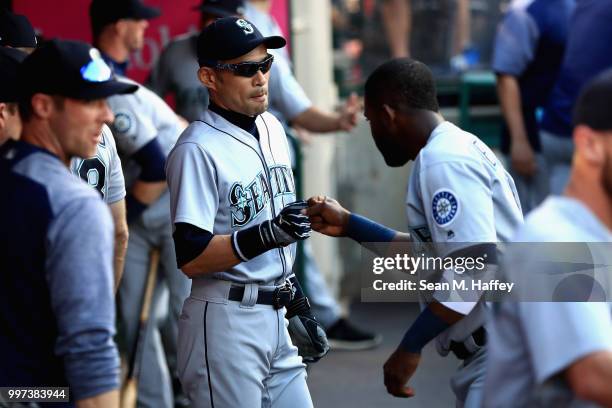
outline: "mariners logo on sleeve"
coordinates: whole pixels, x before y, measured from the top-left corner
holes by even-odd
[[[132,126],[132,119],[129,113],[125,112],[119,112],[115,114],[115,119],[113,125],[116,131],[123,134],[128,132]]]
[[[444,190],[438,190],[434,195],[432,201],[432,211],[434,219],[439,226],[445,226],[451,223],[459,212],[459,203],[454,194],[449,190],[442,189]]]

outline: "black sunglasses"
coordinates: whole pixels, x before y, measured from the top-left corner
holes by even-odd
[[[251,61],[234,64],[228,64],[218,63],[215,67],[216,69],[229,71],[233,73],[238,76],[247,77],[253,77],[260,70],[264,75],[270,70],[274,59],[273,55],[267,53],[267,57],[263,60],[259,62],[251,62]]]

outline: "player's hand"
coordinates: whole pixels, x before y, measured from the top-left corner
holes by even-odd
[[[323,196],[314,196],[307,200],[309,208],[305,210],[305,214],[310,218],[312,229],[325,235],[337,237],[345,236],[349,218],[351,213],[344,208],[334,199]]]
[[[528,141],[524,141],[514,141],[511,145],[511,158],[512,168],[519,174],[526,177],[533,177],[537,171],[537,166],[534,152]]]
[[[409,398],[414,396],[415,392],[413,388],[406,385],[415,372],[420,362],[420,354],[411,353],[398,349],[396,349],[383,366],[384,374],[384,383],[388,393],[396,397],[405,398]]]
[[[291,203],[284,207],[280,212],[278,216],[271,221],[271,226],[274,232],[274,237],[276,246],[285,246],[300,240],[308,239],[311,233],[311,224],[309,218],[301,212],[309,206],[304,200]]]
[[[357,116],[361,109],[361,103],[357,94],[353,92],[346,101],[340,112],[340,116],[338,120],[338,125],[339,129],[345,131],[349,131],[353,129],[357,124]]]

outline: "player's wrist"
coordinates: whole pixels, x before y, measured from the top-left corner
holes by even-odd
[[[360,243],[367,242],[392,242],[397,232],[383,225],[377,223],[367,218],[355,213],[348,213],[347,220],[344,229],[345,235],[354,240]]]
[[[431,310],[428,306],[417,318],[405,334],[397,349],[399,350],[414,354],[420,354],[425,345],[445,330],[451,326],[431,311]]]

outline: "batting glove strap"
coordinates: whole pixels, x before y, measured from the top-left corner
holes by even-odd
[[[310,221],[306,215],[301,214],[301,210],[306,208],[307,204],[303,201],[299,201],[288,205],[281,210],[280,214],[273,219],[265,221],[260,224],[235,232],[232,236],[231,243],[234,251],[238,258],[245,262],[271,249],[286,246],[300,240],[308,238],[311,232]]]

